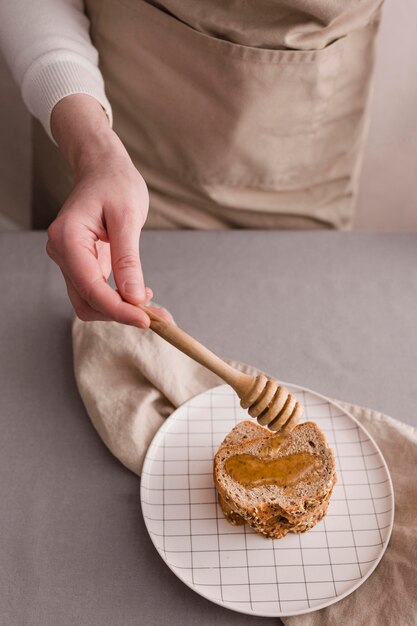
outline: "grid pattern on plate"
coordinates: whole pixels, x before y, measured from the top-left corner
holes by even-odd
[[[222,386],[199,395],[178,409],[159,431],[148,451],[142,474],[142,510],[149,533],[158,551],[173,571],[188,585],[205,597],[238,611],[260,615],[286,615],[300,613],[326,606],[351,592],[368,576],[382,556],[390,537],[393,513],[393,496],[390,478],[381,454],[362,427],[337,405],[314,393],[289,386],[290,390],[306,408],[305,420],[314,420],[324,432],[335,453],[338,480],[333,492],[327,514],[315,527],[306,533],[288,535],[281,539],[267,539],[257,534],[247,525],[236,527],[226,521],[218,504],[213,479],[213,457],[223,439],[236,423],[248,418],[231,387]]]

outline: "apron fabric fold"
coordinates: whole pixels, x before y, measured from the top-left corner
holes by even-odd
[[[91,27],[91,37],[98,50],[107,93],[113,109],[115,129],[147,183],[150,193],[150,209],[146,228],[349,228],[352,222],[359,170],[367,128],[379,10],[374,8],[367,24],[358,26],[357,17],[335,20],[334,40],[325,45],[330,35],[324,28],[320,38],[299,27],[298,49],[261,47],[259,27],[256,36],[257,46],[244,45],[198,30],[157,5],[140,0],[121,0],[118,4],[107,0],[87,0],[86,5]],[[37,128],[35,132],[35,207],[43,207],[44,214],[61,205],[71,185],[63,163],[56,156],[56,149]],[[238,19],[231,8],[230,20]],[[308,45],[317,45],[312,49],[303,49]]]

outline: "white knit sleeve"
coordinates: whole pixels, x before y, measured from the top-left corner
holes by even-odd
[[[89,22],[85,14],[82,0],[5,0],[0,3],[0,48],[21,90],[23,99],[30,112],[40,121],[51,138],[50,119],[52,110],[59,100],[71,94],[80,93],[91,95],[99,101],[106,113],[110,124],[112,124],[112,113],[110,104],[105,94],[103,77],[98,67],[98,53],[91,41],[89,34]]]

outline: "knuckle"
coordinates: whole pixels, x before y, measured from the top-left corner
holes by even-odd
[[[55,261],[57,257],[56,251],[55,251],[52,243],[51,240],[48,240],[46,244],[46,252],[49,257],[53,260]]]
[[[57,217],[50,225],[47,230],[48,240],[46,246],[46,251],[48,255],[51,259],[55,261],[59,255],[59,251],[62,247],[63,225],[61,220]]]
[[[78,289],[78,292],[80,296],[83,300],[90,301],[91,299],[93,288],[93,283],[88,283],[90,284],[81,284]]]
[[[46,251],[49,257],[54,261],[57,257],[56,244],[58,240],[58,233],[60,229],[55,220],[55,221],[51,223],[47,230],[48,240],[46,244]]]
[[[140,266],[139,262],[138,253],[132,252],[125,253],[119,257],[114,261],[114,268],[117,270],[134,269],[138,269]]]
[[[90,296],[91,290],[88,285],[82,285],[78,288],[78,292],[81,298],[85,300],[90,300]]]
[[[50,225],[47,230],[47,233],[49,240],[53,241],[57,238],[59,227],[55,219]]]

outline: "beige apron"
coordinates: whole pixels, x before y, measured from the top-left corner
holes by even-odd
[[[215,228],[238,227],[267,228],[348,228],[351,224],[361,156],[367,125],[370,89],[379,12],[367,26],[353,31],[320,50],[279,50],[239,45],[195,30],[170,14],[142,0],[86,0],[92,39],[100,54],[100,64],[114,115],[114,126],[148,185],[150,192],[150,211],[146,227],[161,228]],[[39,129],[35,127],[35,213],[39,218],[35,226],[45,225],[45,219],[51,218],[68,193],[69,180],[53,146]]]

